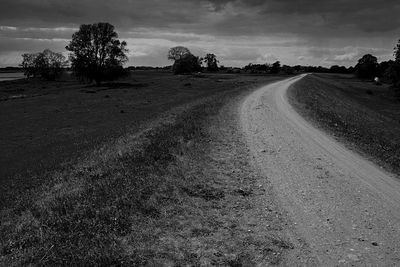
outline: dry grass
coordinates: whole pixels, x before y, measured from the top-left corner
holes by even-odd
[[[244,87],[248,84],[267,82],[272,77],[243,75],[208,74],[201,78],[189,75],[177,76],[165,71],[134,71],[132,75],[118,82],[104,84],[99,88],[79,83],[73,80],[65,80],[53,82],[46,82],[39,80],[24,80],[0,82],[0,154],[0,208],[10,206],[16,195],[25,194],[26,190],[37,187],[52,178],[44,174],[63,168],[69,169],[70,165],[80,161],[81,155],[89,152],[95,148],[122,136],[128,132],[137,132],[143,125],[167,112],[172,108],[239,87]],[[25,98],[11,98],[18,95],[25,95]]]
[[[62,172],[53,173],[51,181],[37,190],[33,197],[23,199],[13,208],[2,212],[0,258],[1,265],[23,266],[36,265],[58,266],[63,265],[82,266],[103,265],[142,266],[218,265],[237,266],[273,263],[279,263],[282,259],[282,253],[293,246],[281,236],[282,216],[270,202],[269,212],[255,210],[254,202],[257,197],[265,193],[265,189],[257,185],[257,176],[251,172],[244,148],[237,139],[223,140],[228,136],[232,136],[233,129],[224,124],[224,120],[215,128],[210,128],[210,120],[218,115],[221,108],[228,99],[238,94],[241,88],[227,92],[223,92],[203,100],[183,112],[172,115],[165,122],[138,134],[128,135],[96,151],[80,163]],[[226,133],[221,134],[219,129],[225,129]]]
[[[290,90],[292,104],[296,107],[299,112],[330,132],[350,147],[357,150],[380,165],[400,175],[400,122],[399,118],[400,112],[400,103],[391,89],[386,86],[377,86],[370,82],[361,81],[349,75],[338,75],[321,74],[317,75],[309,75]]]

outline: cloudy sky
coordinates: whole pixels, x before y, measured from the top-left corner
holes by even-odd
[[[167,59],[167,52],[170,47],[181,45],[188,47],[194,54],[200,56],[210,52],[216,54],[222,64],[228,66],[242,66],[251,62],[256,63],[272,62],[279,60],[284,64],[320,65],[327,66],[335,64],[351,66],[365,53],[373,53],[380,61],[392,58],[393,48],[400,37],[400,0],[394,0],[205,0],[9,0],[0,0],[0,67],[18,65],[21,60],[21,53],[41,51],[48,48],[54,51],[66,53],[65,48],[71,36],[81,24],[100,22],[109,22],[115,26],[120,38],[128,42],[130,60],[127,65],[141,65],[162,66],[170,64]]]

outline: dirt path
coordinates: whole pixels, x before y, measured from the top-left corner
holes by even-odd
[[[323,132],[315,128],[296,113],[287,101],[286,92],[290,86],[304,76],[299,76],[266,86],[249,95],[242,103],[240,121],[255,163],[266,179],[270,180],[283,207],[292,219],[301,238],[305,239],[317,259],[324,265],[377,265],[394,266],[400,264],[400,180],[350,151]]]

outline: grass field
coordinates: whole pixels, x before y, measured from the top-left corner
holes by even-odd
[[[327,130],[343,142],[350,148],[356,150],[390,171],[400,174],[400,101],[389,87],[384,85],[379,86],[369,82],[359,80],[349,75],[321,74],[312,74],[303,79],[289,90],[291,103],[300,113],[309,118],[319,126]]]
[[[21,114],[26,100],[34,111],[29,120],[19,122],[30,134],[30,128],[43,145],[24,154],[12,154],[15,160],[23,160],[25,155],[33,167],[36,158],[46,158],[48,153],[64,153],[47,166],[45,176],[40,169],[37,176],[40,183],[30,187],[29,197],[20,197],[10,206],[2,211],[0,261],[1,265],[92,265],[147,266],[216,265],[241,266],[245,264],[275,264],[280,262],[285,251],[293,247],[282,233],[285,217],[277,211],[270,188],[257,184],[257,174],[250,171],[247,151],[232,125],[235,116],[230,109],[223,110],[227,103],[263,84],[280,79],[280,77],[231,75],[174,76],[169,73],[137,73],[123,83],[96,88],[86,87],[70,82],[46,89],[31,87],[32,95],[45,92],[44,96],[34,96],[16,100],[4,100],[3,104],[21,108]],[[63,120],[73,129],[70,135],[57,134],[64,126]],[[270,202],[259,205],[259,195],[270,197]],[[76,159],[60,168],[60,163],[72,157]],[[21,176],[21,184],[31,176]],[[61,109],[59,116],[54,109]],[[27,88],[33,86],[22,83]],[[50,144],[58,144],[56,149]]]
[[[220,92],[255,83],[261,83],[266,79],[260,76],[207,75],[203,77],[187,76],[174,76],[167,72],[145,72],[134,72],[130,77],[116,83],[110,83],[98,88],[90,86],[86,86],[70,80],[58,82],[44,82],[37,80],[6,81],[0,83],[0,148],[2,152],[0,156],[0,206],[6,205],[7,199],[16,195],[17,191],[22,191],[37,186],[47,179],[45,173],[53,171],[63,166],[68,169],[69,164],[79,161],[79,156],[97,146],[122,135],[127,131],[133,132],[138,130],[142,124],[153,119],[174,107]]]

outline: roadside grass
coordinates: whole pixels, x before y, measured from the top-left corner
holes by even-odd
[[[381,166],[400,175],[400,103],[391,89],[386,86],[378,86],[369,82],[361,81],[349,75],[312,74],[297,83],[289,92],[291,104],[302,114],[309,118],[318,125],[332,133],[349,147],[357,150]]]
[[[254,207],[253,199],[264,192],[262,188],[255,186],[257,178],[250,172],[244,172],[248,163],[244,155],[239,163],[228,152],[229,170],[216,168],[216,162],[227,164],[209,157],[216,144],[211,143],[213,138],[208,127],[210,118],[217,115],[228,98],[238,94],[238,90],[218,94],[173,117],[162,124],[136,135],[125,137],[106,147],[99,149],[71,170],[53,174],[51,181],[35,192],[35,196],[23,199],[12,208],[2,211],[1,229],[0,264],[12,266],[40,265],[51,266],[111,266],[147,266],[218,265],[234,266],[253,265],[259,262],[276,264],[280,262],[284,251],[292,248],[292,244],[280,236],[283,215],[273,212],[273,205],[267,220],[272,229],[263,228],[257,223],[265,214],[249,213]],[[234,147],[239,145],[228,143]]]
[[[263,76],[220,74],[204,74],[202,79],[192,75],[173,75],[168,71],[133,71],[130,76],[116,82],[106,83],[99,87],[79,83],[75,80],[68,78],[58,81],[48,82],[37,79],[27,79],[0,82],[0,209],[10,206],[17,196],[46,182],[50,178],[43,174],[62,168],[70,168],[65,164],[67,160],[72,163],[80,160],[80,156],[103,144],[118,138],[128,132],[137,131],[144,124],[166,113],[171,109],[194,101],[249,84],[261,84],[275,78],[267,75]]]

